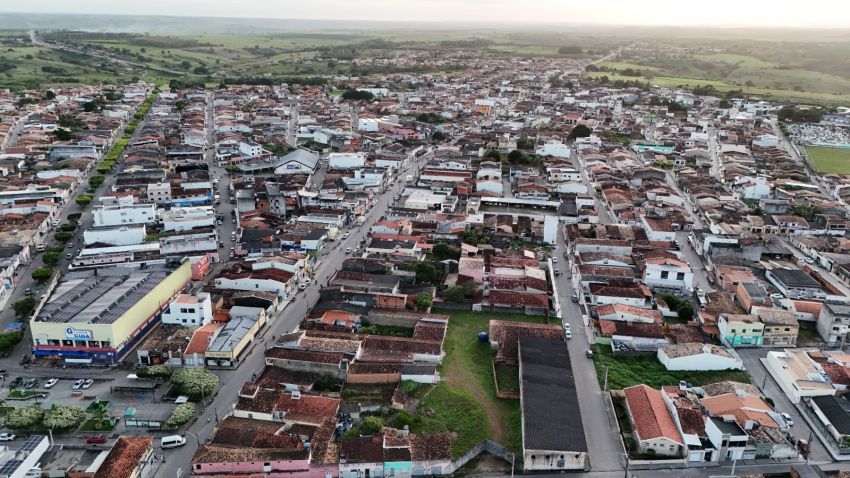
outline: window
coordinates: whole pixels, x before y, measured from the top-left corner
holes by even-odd
[[[188,313],[192,313],[193,315],[195,313],[195,309],[194,308],[190,308],[186,310],[188,310]]]
[[[187,309],[185,308],[180,308],[180,312],[185,314],[186,312],[187,314]]]
[[[736,329],[732,329],[729,331],[733,334],[737,333],[736,332]]]
[[[667,271],[662,271],[660,274],[660,278],[663,279],[667,279],[669,274],[669,272]]]
[[[680,272],[678,273],[677,274],[677,280],[684,280],[685,276],[685,273],[681,272]]]

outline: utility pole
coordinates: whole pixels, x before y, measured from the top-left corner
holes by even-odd
[[[731,467],[730,477],[734,477],[735,475],[735,470],[737,459],[733,459],[732,468]]]

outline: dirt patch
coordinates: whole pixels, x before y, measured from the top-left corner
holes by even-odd
[[[490,395],[478,387],[468,385],[474,384],[476,380],[475,376],[457,367],[453,367],[446,372],[445,380],[451,387],[467,391],[476,401],[482,405],[487,414],[492,433],[493,441],[500,443],[505,443],[505,432],[503,423],[498,419],[501,415],[501,411]]]
[[[474,469],[470,470],[467,476],[483,475],[487,475],[491,476],[495,473],[504,474],[510,473],[511,464],[500,458],[485,452],[482,454],[481,458]]]

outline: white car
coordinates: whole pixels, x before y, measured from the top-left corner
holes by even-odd
[[[44,388],[51,388],[57,384],[59,380],[58,378],[52,378],[48,380],[47,380],[45,384],[44,383]]]
[[[794,422],[792,417],[787,413],[781,413],[781,415],[783,419],[788,427],[792,427],[794,426]]]
[[[83,384],[82,387],[84,389],[88,389],[92,386],[94,382],[93,379],[86,379]]]
[[[342,237],[343,239],[347,239],[350,235],[351,233],[349,232],[345,232],[347,233],[344,233]]]
[[[83,386],[85,382],[85,380],[83,379],[79,379],[75,381],[72,387],[73,390],[79,390],[84,387]]]
[[[15,439],[16,435],[9,433],[0,433],[0,441],[11,441]]]

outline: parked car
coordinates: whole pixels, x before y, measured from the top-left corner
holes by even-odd
[[[553,263],[557,263],[558,261],[557,257],[552,256],[554,257],[551,258]]]
[[[346,249],[346,253],[351,253],[352,249],[351,247],[347,247]]]
[[[85,380],[83,379],[79,379],[75,381],[72,387],[73,390],[80,390],[83,386],[85,382]]]
[[[85,443],[90,444],[102,444],[107,442],[107,437],[103,434],[98,434],[96,435],[88,435],[84,436]]]
[[[23,383],[23,378],[21,377],[17,377],[11,382],[10,383],[10,388],[15,388],[20,387]]]
[[[9,433],[0,433],[0,441],[11,441],[15,439],[16,435]]]
[[[345,232],[342,236],[343,239],[347,239],[350,235],[352,233],[348,232]]]
[[[794,421],[792,417],[787,413],[782,412],[781,415],[783,419],[788,427],[793,427],[794,425]]]
[[[804,259],[806,263],[811,265],[815,263],[815,262],[812,258],[808,258],[808,257]]]
[[[554,268],[554,275],[556,276],[560,276],[561,274],[560,270],[556,268],[555,270]]]
[[[58,378],[51,378],[45,383],[44,388],[51,388],[57,384],[59,380]]]
[[[574,303],[578,303],[578,296],[575,294],[574,293],[571,297],[571,301]]]
[[[25,380],[24,384],[24,388],[28,389],[32,389],[36,387],[38,384],[38,379],[33,377]]]
[[[92,386],[94,382],[93,379],[86,379],[83,384],[82,387],[84,389],[88,389]]]
[[[593,351],[589,349],[588,349],[585,354],[587,358],[593,358]]]

